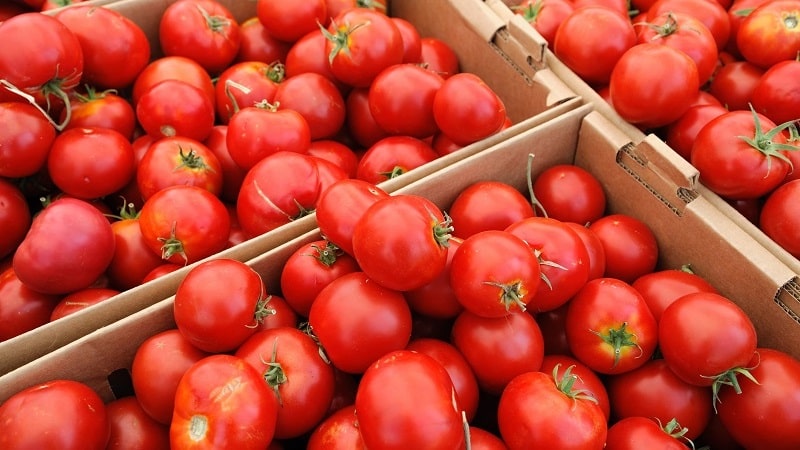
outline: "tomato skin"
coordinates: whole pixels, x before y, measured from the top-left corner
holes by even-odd
[[[533,182],[533,192],[540,205],[540,209],[544,209],[548,217],[565,222],[574,222],[582,225],[593,222],[598,219],[604,214],[606,206],[606,195],[597,178],[584,168],[570,164],[552,166],[539,174]]]
[[[150,88],[163,81],[172,79],[186,82],[198,88],[207,95],[213,104],[215,96],[215,87],[210,75],[199,63],[189,58],[180,56],[163,56],[150,62],[138,75],[132,87],[131,96],[134,107],[138,104],[140,99]]]
[[[359,156],[350,146],[336,140],[330,139],[322,139],[312,141],[307,152],[308,154],[331,162],[342,169],[348,178],[355,178],[358,164]]]
[[[484,180],[472,184],[459,192],[449,209],[449,213],[454,229],[453,234],[461,239],[465,239],[474,234],[491,229],[502,230],[519,221],[535,215],[533,207],[528,199],[516,188],[506,183],[492,180]]]
[[[443,449],[459,449],[464,443],[464,432],[462,428],[462,420],[452,382],[445,368],[429,355],[405,350],[399,350],[385,355],[367,368],[360,382],[355,401],[356,413],[362,438],[367,448],[377,450],[418,448]]]
[[[630,283],[640,276],[653,271],[656,266],[659,252],[658,243],[652,231],[645,222],[631,216],[622,214],[607,215],[592,223],[589,227],[598,237],[602,243],[606,260],[605,269],[605,276],[618,279]]]
[[[668,434],[662,429],[660,424],[648,417],[627,417],[616,422],[609,427],[608,431],[608,435],[605,448],[609,450],[629,450],[645,448],[657,448],[665,450],[684,450],[686,447],[682,441]]]
[[[4,448],[55,448],[67,450],[101,450],[106,448],[110,432],[106,409],[101,397],[88,386],[77,381],[56,379],[45,383],[37,384],[21,390],[7,399],[0,407],[0,445]],[[36,426],[31,426],[30,421],[34,417]]]
[[[125,98],[110,91],[97,92],[92,89],[88,89],[85,93],[75,93],[70,104],[71,112],[71,119],[64,129],[97,127],[114,129],[126,137],[129,141],[133,140],[137,125],[135,111],[131,103]],[[66,120],[66,108],[60,114],[60,120]]]
[[[259,20],[268,33],[280,40],[291,43],[296,41],[308,33],[318,30],[320,25],[327,25],[329,21],[327,5],[323,0],[300,1],[258,0],[256,4],[256,13]]]
[[[205,357],[189,368],[179,382],[175,395],[175,410],[170,426],[170,449],[210,449],[232,446],[241,449],[263,449],[272,441],[277,419],[278,401],[261,377],[244,359],[226,354],[218,354]]]
[[[24,196],[20,189],[9,181],[0,177],[0,226],[3,230],[2,238],[0,236],[0,259],[13,254],[13,253],[24,238],[30,227],[32,219],[30,209]]]
[[[174,301],[174,314],[177,327],[191,343],[202,350],[211,353],[227,352],[236,349],[256,331],[256,327],[263,314],[262,310],[266,296],[266,288],[261,277],[254,269],[242,262],[226,258],[203,261],[188,272],[177,288]]]
[[[503,100],[479,77],[473,73],[463,72],[448,77],[436,93],[433,100],[433,116],[438,128],[454,142],[460,145],[468,145],[498,132],[504,128],[507,119],[505,106]]]
[[[434,116],[433,108],[434,98],[439,89],[444,83],[444,78],[428,69],[415,64],[405,63],[391,66],[380,72],[369,86],[368,102],[370,111],[377,124],[390,135],[405,135],[422,139],[433,135],[438,129]]]
[[[257,16],[253,16],[240,23],[240,29],[241,39],[235,62],[241,62],[256,61],[271,64],[277,61],[281,61],[286,62],[286,57],[292,45],[292,43],[281,41],[270,34],[261,23]]]
[[[543,337],[537,324],[531,315],[525,312],[517,311],[502,317],[491,318],[479,316],[465,310],[456,318],[451,331],[451,342],[463,355],[471,367],[482,390],[494,394],[500,394],[514,377],[523,373],[540,369],[544,353]]]
[[[317,29],[303,36],[291,45],[286,56],[285,63],[286,77],[289,78],[302,73],[311,72],[321,74],[333,82],[339,88],[344,96],[349,91],[350,87],[341,82],[333,73],[330,65],[327,59],[326,47],[327,37]]]
[[[795,59],[800,48],[800,3],[793,0],[769,1],[757,7],[744,18],[738,28],[736,39],[737,47],[745,60],[749,61],[765,70],[782,61]]]
[[[289,77],[279,84],[275,94],[274,101],[279,105],[279,109],[287,109],[296,111],[305,119],[309,127],[311,140],[332,138],[338,134],[345,122],[345,101],[337,86],[330,79],[318,73],[308,72]]]
[[[311,130],[308,122],[299,112],[289,109],[276,109],[275,105],[265,106],[247,106],[236,112],[229,120],[226,142],[231,158],[242,168],[246,170],[251,169],[265,158],[279,152],[286,152],[305,153],[310,145],[311,139]]]
[[[416,168],[435,160],[439,156],[426,141],[407,135],[390,135],[379,140],[369,147],[359,160],[356,170],[356,178],[375,184],[395,178]]]
[[[439,276],[424,286],[404,292],[405,297],[412,311],[427,317],[443,319],[455,318],[464,308],[456,297],[451,285],[451,266],[453,257],[463,240],[453,236],[448,242],[446,266]]]
[[[615,374],[624,373],[642,366],[648,361],[655,351],[659,336],[659,328],[643,297],[629,284],[615,278],[599,278],[589,282],[570,300],[565,321],[567,337],[570,349],[577,359],[599,373],[606,374]]]
[[[690,270],[678,269],[664,269],[648,273],[641,276],[632,282],[631,286],[643,296],[658,323],[664,310],[673,302],[684,295],[696,292],[709,292],[718,293],[716,288],[703,278]]]
[[[135,396],[129,396],[114,400],[106,404],[106,410],[109,417],[110,427],[110,437],[108,443],[109,448],[124,450],[133,450],[145,448],[156,450],[169,450],[169,431],[167,426],[156,421],[144,411]]]
[[[215,119],[215,109],[213,100],[199,88],[185,81],[174,79],[167,79],[156,84],[143,93],[136,104],[136,115],[139,122],[146,133],[156,138],[176,136],[188,137],[199,141],[203,140],[209,135]]]
[[[800,85],[797,81],[800,77],[800,61],[794,60],[788,60],[777,63],[769,68],[759,80],[753,91],[752,98],[753,109],[764,115],[777,124],[796,120],[800,115]]]
[[[428,68],[446,79],[455,74],[460,72],[460,63],[457,55],[450,45],[446,41],[425,35],[420,41],[421,47],[421,52],[420,59],[422,63],[426,64]]]
[[[356,226],[367,209],[376,202],[389,196],[387,192],[371,183],[357,179],[345,179],[335,183],[320,194],[317,204],[316,215],[321,234],[348,254],[354,255],[353,244],[353,233]]]
[[[14,271],[13,267],[8,267],[0,273],[0,294],[4,300],[0,304],[0,342],[10,339],[32,330],[49,322],[51,314],[61,297],[61,295],[45,294],[34,291],[21,282]]]
[[[215,84],[215,104],[217,116],[220,122],[226,125],[234,113],[239,109],[255,105],[262,101],[273,102],[278,86],[283,80],[285,75],[283,66],[278,63],[270,63],[258,61],[243,61],[231,65],[221,72]]]
[[[577,377],[574,386],[575,390],[586,390],[588,394],[595,398],[597,404],[601,409],[606,419],[610,419],[610,405],[609,394],[604,383],[605,378],[601,379],[599,375],[583,363],[571,356],[560,354],[550,354],[544,356],[540,370],[541,372],[551,374],[554,369],[558,368],[560,372],[571,366],[571,373]]]
[[[798,413],[798,374],[800,374],[800,362],[789,354],[773,349],[759,348],[746,367],[751,367],[751,373],[758,383],[743,379],[740,386],[743,392],[739,393],[727,386],[722,389],[718,406],[718,414],[722,423],[734,438],[746,448],[756,450],[797,448],[800,443],[800,438],[796,432],[800,417]],[[770,420],[771,417],[782,417],[779,421]]]
[[[130,289],[142,283],[145,276],[163,262],[159,255],[152,251],[146,243],[141,233],[138,218],[128,218],[112,222],[111,226],[115,239],[115,248],[114,255],[106,271],[111,286],[119,290],[125,290]]]
[[[211,134],[202,142],[213,152],[220,164],[222,177],[222,189],[220,193],[220,198],[227,203],[231,203],[235,204],[241,186],[247,171],[238,165],[233,159],[227,146],[227,125],[217,125],[212,128]]]
[[[83,309],[111,298],[120,293],[120,291],[115,289],[102,287],[89,287],[71,293],[63,297],[52,311],[50,321],[56,320],[79,311]]]
[[[585,398],[571,398],[559,389],[552,375],[537,371],[530,371],[515,377],[501,394],[497,410],[498,423],[501,436],[510,450],[518,450],[534,448],[556,448],[564,450],[576,449],[603,449],[607,433],[605,416],[597,404]],[[559,374],[559,380],[564,375],[562,370]]]
[[[160,190],[173,185],[188,185],[197,186],[207,190],[216,196],[220,196],[222,191],[224,174],[221,163],[214,152],[201,142],[185,136],[173,136],[158,139],[151,144],[144,154],[139,162],[136,174],[137,185],[142,198],[146,200]]]
[[[725,8],[715,0],[698,2],[691,0],[657,0],[647,11],[647,19],[650,20],[657,15],[672,11],[692,15],[703,23],[711,33],[713,37],[718,50],[722,50],[726,45],[729,39],[731,31],[731,26],[729,17]]]
[[[588,277],[587,281],[593,279],[602,277],[605,272],[606,262],[605,251],[603,244],[598,235],[587,226],[582,225],[572,222],[565,222],[565,224],[577,233],[586,248],[588,256]]]
[[[753,92],[755,88],[765,71],[763,69],[747,61],[741,60],[727,63],[718,68],[709,84],[709,92],[713,95],[730,111],[737,110],[748,110],[752,99]]]
[[[797,235],[797,225],[800,221],[796,205],[797,200],[800,196],[800,180],[792,180],[779,187],[769,195],[761,210],[758,223],[764,233],[795,257],[800,257],[800,240]]]
[[[687,161],[691,161],[691,151],[697,136],[702,127],[715,118],[729,111],[725,107],[717,105],[701,105],[690,107],[681,117],[667,126],[667,131],[665,142]]]
[[[352,88],[348,93],[345,101],[346,111],[345,127],[348,133],[357,144],[364,148],[368,148],[380,140],[390,135],[388,132],[379,125],[373,116],[369,108],[369,87],[362,87],[360,88]]]
[[[328,416],[310,435],[306,449],[309,450],[367,450],[361,437],[355,412],[355,404],[350,404],[337,410]]]
[[[4,149],[0,156],[0,176],[11,178],[19,178],[35,174],[45,166],[51,145],[56,136],[56,130],[38,110],[30,104],[18,102],[1,102],[0,107],[0,145]]]
[[[48,294],[66,294],[89,286],[99,278],[107,268],[113,256],[115,245],[115,239],[108,220],[100,211],[86,201],[69,197],[64,197],[53,201],[33,219],[30,230],[15,252],[13,259],[13,267],[19,278],[25,285],[36,291]]]
[[[411,313],[407,303],[400,292],[389,289],[373,281],[363,272],[358,271],[346,274],[334,280],[321,290],[310,309],[308,322],[334,367],[347,373],[361,374],[374,362],[389,352],[405,348],[410,340],[412,322]],[[339,313],[346,303],[347,314]],[[353,352],[354,347],[359,348],[360,352]]]
[[[544,0],[540,2],[536,0],[522,0],[515,10],[515,13],[522,15],[547,42],[550,47],[553,47],[556,33],[559,26],[575,9],[571,1],[559,0]]]

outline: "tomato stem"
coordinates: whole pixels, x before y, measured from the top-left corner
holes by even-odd
[[[311,246],[315,251],[313,254],[308,254],[308,256],[312,256],[320,263],[327,267],[331,267],[343,253],[343,251],[331,241],[325,239],[325,246],[320,246],[315,244]]]
[[[744,141],[752,147],[765,155],[767,163],[767,174],[769,174],[773,156],[787,163],[792,171],[793,165],[790,159],[786,155],[781,152],[786,151],[796,151],[800,148],[794,145],[785,143],[774,142],[775,137],[779,134],[787,130],[790,132],[790,139],[798,135],[797,125],[793,119],[778,125],[765,133],[762,129],[761,122],[758,114],[750,103],[750,109],[753,117],[755,129],[753,137],[743,136],[736,136],[740,139]]]
[[[526,293],[526,290],[523,286],[521,281],[517,281],[513,283],[507,284],[486,281],[485,284],[497,287],[501,289],[500,301],[505,307],[506,311],[510,311],[511,307],[516,304],[522,312],[526,311],[526,305],[523,299]]]
[[[562,364],[557,362],[552,371],[552,376],[558,390],[574,400],[587,400],[595,403],[599,403],[597,399],[591,391],[584,389],[575,389],[574,384],[579,379],[577,375],[572,374],[572,370],[576,365],[569,365],[563,374],[564,375],[558,375]]]
[[[280,392],[280,386],[288,381],[286,374],[281,365],[276,359],[277,355],[277,347],[278,341],[276,337],[273,343],[272,355],[270,361],[261,361],[268,367],[262,376],[268,385],[273,391],[277,397],[280,406],[283,406],[281,393]]]
[[[532,165],[535,155],[529,152],[527,160],[527,174],[526,178],[527,186],[532,205],[536,209],[540,210],[543,215],[547,219],[548,215],[546,210],[536,196],[533,189],[532,169]]]
[[[622,349],[626,347],[636,347],[642,350],[635,341],[635,334],[631,333],[627,330],[628,322],[623,322],[619,328],[609,328],[605,334],[597,331],[592,330],[592,332],[601,338],[604,342],[612,347],[614,354],[614,361],[612,367],[616,367],[621,357]]]
[[[162,259],[169,260],[173,255],[178,254],[184,259],[184,265],[188,264],[188,258],[186,254],[182,243],[176,236],[176,231],[177,223],[173,222],[170,237],[158,237],[158,239],[162,244]]]

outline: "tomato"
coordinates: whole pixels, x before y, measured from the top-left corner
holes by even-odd
[[[620,57],[611,74],[609,85],[609,94],[613,107],[620,116],[635,125],[647,128],[654,128],[666,125],[678,119],[688,108],[697,95],[700,83],[696,64],[688,55],[672,47],[654,43],[636,44]],[[651,71],[647,69],[655,65],[665,65],[672,68],[668,71]]]
[[[407,135],[391,135],[381,139],[368,148],[359,160],[356,170],[356,178],[375,184],[395,178],[416,168],[433,161],[439,156],[426,141]]]
[[[401,291],[419,288],[436,278],[444,269],[447,259],[447,243],[450,237],[450,227],[442,212],[431,200],[415,195],[394,195],[379,200],[367,208],[353,230],[353,254],[360,268],[374,281],[390,289]]]
[[[108,220],[100,211],[86,201],[69,197],[65,197],[53,201],[33,219],[30,230],[13,256],[13,267],[20,280],[27,286],[36,291],[48,294],[65,294],[90,286],[104,273],[113,257],[115,240]]]
[[[143,284],[153,280],[162,276],[168,275],[168,274],[184,267],[184,265],[176,263],[162,262],[162,264],[158,266],[153,269],[146,275],[142,281]]]
[[[510,450],[518,450],[534,448],[583,449],[604,449],[607,432],[607,424],[601,408],[590,395],[573,388],[577,376],[571,373],[570,368],[560,368],[552,374],[536,371],[526,372],[512,379],[500,396],[497,412],[497,419],[501,436]]]
[[[607,419],[610,417],[610,411],[609,394],[602,378],[595,372],[575,358],[571,356],[562,354],[550,354],[544,356],[541,367],[539,371],[546,373],[553,373],[554,370],[564,370],[569,367],[571,372],[576,378],[573,387],[574,389],[585,393],[593,397]]]
[[[631,283],[637,278],[654,270],[658,260],[659,250],[655,236],[647,224],[636,218],[625,214],[613,214],[602,217],[588,226],[595,233],[602,243],[605,256],[605,276],[622,280]]]
[[[151,53],[150,41],[142,28],[135,22],[118,11],[108,8],[97,8],[92,5],[78,5],[59,10],[54,16],[75,34],[81,45],[84,63],[81,82],[105,89],[122,89],[131,86],[138,75],[150,61]]]
[[[175,396],[175,410],[170,426],[170,449],[211,449],[230,446],[240,449],[263,449],[272,441],[277,419],[278,401],[258,372],[243,359],[227,354],[217,354],[203,358],[188,369],[178,384]]]
[[[161,15],[158,32],[158,40],[165,56],[184,56],[196,61],[211,74],[217,75],[229,66],[238,54],[241,37],[239,25],[232,13],[225,5],[213,0],[180,0],[167,6]]]
[[[606,206],[606,196],[602,186],[594,175],[586,169],[570,164],[559,164],[546,169],[539,174],[533,182],[533,194],[538,203],[537,207],[548,217],[562,221],[583,224],[591,223],[598,219],[604,214]]]
[[[449,76],[435,94],[433,102],[433,116],[439,129],[454,142],[460,145],[467,145],[487,137],[503,129],[506,123],[506,110],[503,100],[477,75],[467,72],[463,72]]]
[[[605,250],[602,242],[597,234],[587,226],[582,225],[572,222],[565,222],[565,224],[577,233],[586,248],[588,257],[588,277],[587,281],[593,279],[602,277],[605,272],[606,261],[605,254]]]
[[[280,63],[269,63],[258,61],[243,61],[231,65],[221,72],[215,83],[215,103],[217,116],[222,124],[227,124],[233,114],[240,109],[249,106],[254,106],[264,101],[272,103],[278,86],[285,78],[285,67]]]
[[[327,40],[325,49],[333,75],[344,84],[355,87],[367,87],[381,71],[390,66],[404,62],[404,48],[402,35],[396,25],[386,14],[365,8],[353,8],[344,11],[332,21],[323,32]]]
[[[696,64],[699,78],[701,85],[705,84],[711,77],[717,67],[718,51],[714,36],[705,24],[693,14],[670,10],[663,13],[655,15],[648,14],[648,21],[637,31],[637,43],[653,42],[674,47],[689,55]]]
[[[257,0],[256,5],[257,17],[268,33],[282,41],[295,42],[306,34],[319,29],[320,26],[325,26],[329,23],[328,11],[326,1],[320,0],[285,1],[277,0]]]
[[[777,124],[797,120],[800,115],[800,86],[797,81],[800,77],[800,60],[787,60],[775,64],[766,71],[755,86],[752,96],[753,108]]]
[[[326,46],[328,41],[324,34],[317,29],[308,33],[295,42],[291,44],[285,59],[285,68],[287,77],[291,77],[303,73],[311,72],[321,74],[336,84],[344,96],[350,88],[336,78],[332,71],[327,58]]]
[[[353,8],[368,8],[376,11],[385,13],[388,11],[387,6],[387,0],[327,0],[328,10],[328,14],[332,19],[345,10]]]
[[[430,356],[440,363],[447,371],[451,380],[461,408],[467,421],[472,421],[477,411],[479,399],[479,389],[478,382],[469,363],[461,352],[452,343],[433,338],[416,338],[410,342],[406,349]]]
[[[129,140],[119,132],[109,128],[72,128],[61,132],[54,140],[49,153],[47,163],[47,170],[54,184],[66,194],[83,199],[94,199],[109,195],[121,189],[132,180],[136,169],[133,149]]]
[[[690,15],[696,18],[708,28],[712,35],[717,49],[720,50],[725,47],[729,39],[731,31],[730,21],[728,17],[727,10],[715,0],[698,2],[693,0],[658,0],[647,10],[647,19],[651,20],[658,15],[666,13],[670,11]]]
[[[699,131],[709,122],[713,119],[729,111],[726,107],[715,105],[702,105],[691,107],[679,118],[667,126],[665,142],[681,156],[687,161],[691,161],[691,151]]]
[[[444,79],[436,73],[426,68],[416,64],[405,63],[391,66],[380,72],[370,85],[369,89],[368,100],[370,112],[378,125],[390,135],[405,135],[422,139],[433,135],[438,130],[434,115],[434,99],[439,89],[444,83]]]
[[[507,446],[505,444],[497,435],[482,428],[470,425],[469,430],[470,448],[474,450],[507,450]]]
[[[795,146],[786,143],[786,135],[782,132],[789,124],[778,126],[766,117],[753,111],[731,111],[712,120],[699,131],[692,149],[691,163],[699,170],[701,183],[722,197],[730,199],[747,199],[760,197],[776,188],[784,179],[790,170],[785,154],[787,150],[795,150]]]
[[[142,283],[145,276],[163,262],[159,255],[152,251],[146,243],[141,231],[137,215],[131,213],[127,208],[123,211],[122,218],[111,223],[111,227],[115,238],[115,250],[111,261],[106,271],[111,286],[120,290],[130,289]]]
[[[22,241],[30,228],[32,217],[30,209],[22,192],[17,186],[0,177],[0,226],[3,230],[2,238],[0,236],[0,259],[13,254],[13,253]]]
[[[99,395],[88,386],[78,381],[57,379],[52,381],[33,385],[17,392],[0,405],[0,445],[4,448],[48,448],[94,450],[104,450],[109,439],[110,428],[105,405]],[[35,419],[35,425],[30,422]]]
[[[373,450],[421,448],[438,449],[458,449],[464,445],[464,433],[460,409],[452,382],[445,368],[433,358],[424,354],[406,350],[399,350],[385,355],[369,366],[361,379],[357,393],[355,403],[359,429],[365,446]]]
[[[174,301],[175,322],[179,330],[193,345],[209,353],[227,352],[237,348],[256,331],[256,327],[266,313],[266,288],[261,277],[254,269],[242,262],[227,258],[203,261],[188,272],[177,288]]]
[[[274,100],[279,109],[293,110],[300,114],[308,123],[311,140],[325,139],[335,137],[344,125],[346,111],[344,98],[335,84],[325,76],[314,72],[308,72],[289,77],[279,84],[275,93]]]
[[[202,90],[187,82],[175,79],[167,79],[156,84],[143,92],[136,105],[136,115],[139,122],[144,131],[155,138],[178,136],[187,137],[200,141],[204,140],[209,134],[214,124],[215,116],[214,102]]]
[[[720,386],[736,382],[737,376],[748,365],[756,350],[756,333],[752,321],[741,308],[726,297],[714,293],[700,292],[685,295],[676,300],[663,311],[659,325],[659,344],[662,355],[672,371],[685,382],[700,386],[713,386],[716,405],[716,395]]]
[[[140,212],[139,219],[142,235],[150,249],[168,262],[190,264],[219,252],[225,248],[230,232],[230,221],[226,207],[221,200],[205,189],[195,186],[174,185],[160,190],[146,200]]]
[[[236,112],[229,120],[226,142],[230,156],[243,169],[251,169],[263,159],[278,152],[286,152],[305,153],[310,145],[311,139],[311,131],[309,123],[299,112],[289,109],[279,109],[277,104],[259,103],[258,105],[245,107]]]
[[[797,202],[800,197],[800,180],[792,180],[779,187],[769,195],[761,210],[758,223],[763,232],[793,256],[800,257],[800,240],[797,233],[797,226],[800,221],[800,216],[796,207]]]
[[[357,144],[364,148],[368,148],[383,138],[389,136],[389,133],[379,125],[373,116],[369,108],[369,87],[362,88],[354,88],[349,91],[345,100],[346,112],[345,126],[348,133]]]
[[[654,359],[631,371],[606,378],[605,383],[609,397],[614,421],[632,417],[646,417],[654,419],[664,425],[674,418],[685,430],[684,438],[694,440],[703,433],[714,414],[711,390],[706,387],[693,385],[685,382],[674,373],[663,359]]]
[[[284,264],[280,277],[281,291],[286,301],[295,312],[307,318],[312,305],[319,292],[328,284],[335,279],[347,273],[354,272],[359,269],[355,259],[350,255],[344,252],[329,241],[323,239],[310,242],[299,247],[291,254]]]
[[[293,43],[282,41],[271,35],[264,27],[256,15],[246,19],[239,24],[240,38],[240,42],[238,51],[233,63],[242,62],[260,62],[271,64],[278,62],[285,62],[288,52]]]
[[[403,18],[392,16],[391,19],[400,32],[402,39],[404,50],[404,56],[402,62],[404,63],[419,64],[421,61],[421,36],[419,31],[413,23]]]
[[[514,12],[522,16],[546,41],[551,48],[553,46],[556,32],[560,24],[569,17],[575,9],[571,1],[559,0],[524,0],[514,7]]]
[[[324,419],[310,434],[306,448],[308,450],[366,450],[361,437],[355,412],[355,404],[349,404],[337,410]]]
[[[543,335],[532,315],[521,311],[515,311],[503,317],[481,317],[467,310],[458,315],[452,327],[451,341],[466,359],[475,375],[481,390],[498,396],[511,380],[516,376],[529,371],[538,371],[541,366],[544,353]]]
[[[450,45],[446,41],[430,36],[425,36],[421,38],[421,51],[420,60],[428,69],[437,73],[441,76],[446,79],[455,74],[460,72],[460,65],[458,56]]]
[[[800,2],[793,0],[769,1],[757,7],[744,18],[738,28],[736,39],[737,46],[744,59],[766,70],[781,61],[796,59],[798,51],[800,51]]]
[[[11,178],[19,178],[33,175],[45,167],[50,148],[57,134],[56,130],[47,119],[33,106],[25,103],[15,102],[0,102],[0,145],[4,149],[0,154],[0,176]]]
[[[356,226],[367,209],[376,202],[389,196],[387,192],[371,183],[357,179],[346,179],[337,182],[321,193],[318,200],[315,214],[320,231],[323,236],[345,252],[354,256],[353,245],[353,233]]]
[[[283,326],[290,327],[298,327],[299,316],[289,305],[284,298],[277,295],[272,294],[267,297],[265,307],[267,314],[262,320],[258,327],[259,330],[275,328]]]
[[[260,235],[308,214],[314,209],[321,190],[320,173],[315,159],[310,156],[288,151],[279,151],[263,158],[248,171],[242,183],[237,200],[237,213],[242,229],[251,237]]]
[[[215,153],[201,142],[189,137],[179,136],[161,138],[152,143],[144,154],[138,165],[136,176],[140,194],[146,200],[162,189],[176,185],[196,186],[205,189],[216,196],[220,196],[223,186],[223,172],[221,164]]]
[[[755,88],[765,71],[754,64],[747,61],[736,61],[727,63],[718,68],[709,84],[709,92],[713,95],[730,111],[737,110],[749,110],[749,105],[752,101],[752,96]]]
[[[60,300],[60,295],[40,293],[32,290],[20,281],[13,268],[9,267],[0,272],[0,294],[4,300],[0,304],[0,342],[8,340],[48,323],[52,312]]]
[[[330,161],[343,169],[348,178],[355,178],[359,159],[359,155],[349,146],[336,140],[330,139],[322,139],[312,141],[307,151],[309,155]]]
[[[106,404],[106,411],[109,417],[110,429],[110,435],[108,443],[109,448],[124,450],[134,450],[144,448],[155,450],[169,450],[169,431],[167,426],[156,421],[143,410],[136,397],[132,396],[127,396],[112,401]]]
[[[233,159],[227,146],[227,125],[215,125],[210,134],[203,142],[214,154],[221,165],[222,187],[220,194],[220,198],[227,203],[236,203],[241,185],[246,175],[246,170],[238,165]]]
[[[133,84],[131,94],[132,101],[135,107],[144,93],[157,84],[166,80],[177,80],[186,82],[198,88],[207,95],[210,100],[214,103],[215,93],[215,87],[209,74],[199,63],[189,58],[180,56],[162,56],[150,62],[139,74]]]
[[[463,240],[452,236],[448,243],[447,251],[448,251],[446,266],[439,276],[427,284],[415,289],[405,291],[404,294],[413,312],[433,318],[449,319],[456,317],[464,308],[458,300],[451,285],[451,266],[453,257]]]
[[[84,56],[79,39],[67,26],[52,16],[34,12],[16,15],[0,23],[0,40],[5,43],[5,48],[0,57],[0,79],[3,88],[0,92],[0,101],[26,101],[40,108],[47,108],[45,112],[53,113],[58,104],[69,105],[68,94],[81,82],[84,66]],[[70,121],[68,116],[62,123],[54,124],[59,131]],[[37,33],[31,34],[30,29],[36,29]]]
[[[374,362],[387,353],[405,348],[410,340],[412,322],[410,308],[401,293],[387,288],[373,281],[362,271],[345,274],[334,280],[321,290],[311,307],[308,319],[311,330],[318,340],[334,367],[347,373],[361,374]],[[346,306],[347,314],[340,313]],[[359,352],[354,352],[352,348],[358,348]]]
[[[317,167],[318,175],[319,173],[320,192],[324,192],[329,187],[336,182],[348,178],[347,174],[344,169],[333,162],[326,159],[310,155],[309,155]]]
[[[685,449],[683,430],[678,422],[672,421],[662,424],[649,417],[639,416],[625,418],[616,422],[609,427],[605,449],[610,450],[630,450],[644,448],[657,448],[667,450],[681,450]]]
[[[567,340],[565,325],[566,315],[569,305],[569,301],[567,303],[553,310],[534,313],[533,315],[542,332],[544,343],[544,355],[557,355],[572,356]]]
[[[632,287],[638,291],[644,298],[657,321],[659,321],[662,313],[670,304],[682,296],[694,292],[710,292],[717,293],[717,289],[706,280],[692,271],[690,267],[686,266],[679,269],[662,269],[642,275],[631,283]]]
[[[741,393],[737,392],[732,386],[724,386],[720,394],[720,400],[717,407],[720,420],[733,437],[746,448],[755,450],[766,449],[791,449],[800,445],[800,437],[797,432],[797,426],[800,421],[797,405],[800,401],[798,385],[800,370],[800,361],[788,354],[775,349],[759,348],[747,364],[754,380],[744,380],[740,383]],[[769,419],[779,417],[778,421]]]
[[[465,239],[474,234],[491,229],[498,230],[504,230],[509,226],[524,219],[536,215],[529,199],[513,186],[504,182],[493,180],[484,180],[473,183],[459,192],[449,209],[455,236]]]
[[[93,127],[110,128],[118,132],[129,140],[133,139],[137,124],[135,111],[131,103],[125,98],[111,91],[96,92],[93,88],[86,88],[86,93],[73,93],[71,105],[71,119],[64,129]],[[61,120],[66,119],[66,109],[61,112]]]
[[[741,54],[738,48],[737,43],[738,30],[743,20],[757,7],[772,0],[734,0],[731,5],[727,8],[727,12],[731,27],[731,33],[724,50],[728,52],[741,59]]]
[[[89,287],[71,293],[61,298],[59,302],[53,310],[50,317],[50,321],[54,321],[111,298],[120,293],[120,290],[102,287]]]
[[[624,53],[636,44],[636,33],[628,17],[610,8],[598,6],[588,6],[576,9],[559,25],[554,36],[553,51],[560,60],[589,84],[594,86],[608,84],[613,69]]]

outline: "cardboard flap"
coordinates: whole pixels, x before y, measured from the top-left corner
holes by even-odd
[[[505,27],[505,22],[498,16],[482,1],[471,2],[467,5],[458,5],[459,2],[452,2],[455,8],[476,33],[482,37],[486,43],[491,43],[498,31]]]
[[[520,15],[514,13],[502,0],[488,0],[483,4],[488,10],[488,14],[493,18],[484,18],[481,22],[487,25],[482,32],[486,33],[493,31],[486,41],[496,46],[497,50],[529,76],[546,67],[545,53],[547,48],[547,41]]]

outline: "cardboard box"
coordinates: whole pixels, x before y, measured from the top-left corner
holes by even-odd
[[[800,325],[798,321],[800,292],[797,275],[701,196],[691,192],[693,171],[671,157],[670,150],[651,138],[634,145],[622,131],[588,104],[521,133],[485,151],[466,158],[435,174],[398,189],[395,193],[424,195],[446,210],[461,190],[480,179],[506,181],[526,193],[525,162],[529,153],[534,152],[532,176],[556,164],[573,163],[589,170],[602,182],[608,198],[608,212],[629,214],[647,223],[656,235],[660,251],[659,268],[673,268],[687,264],[745,310],[756,325],[760,345],[780,349],[800,358]],[[174,326],[171,297],[81,338],[41,358],[0,377],[0,402],[24,387],[55,378],[70,378],[88,383],[107,400],[114,398],[114,387],[125,389],[125,377],[138,345],[151,335]],[[312,230],[249,261],[249,265],[259,272],[272,293],[278,284],[282,266],[296,248],[319,237],[318,230]]]
[[[578,107],[582,101],[557,75],[546,69],[537,70],[523,69],[527,59],[526,54],[509,55],[493,44],[494,35],[505,27],[481,0],[449,1],[437,2],[396,2],[391,14],[404,18],[418,26],[423,35],[436,37],[452,45],[459,59],[463,71],[470,71],[482,77],[502,97],[514,125],[502,132],[380,184],[381,188],[390,192],[443,168],[456,161]],[[130,315],[174,293],[181,280],[191,265],[152,282],[139,286],[98,304],[0,344],[0,375],[48,353],[94,330]],[[225,257],[246,261],[316,227],[313,214],[245,242],[212,257]],[[121,0],[108,3],[104,6],[119,11],[136,22],[149,37],[154,58],[162,55],[158,41],[158,27],[162,12],[176,0]],[[228,7],[240,22],[255,15],[255,2],[239,0],[218,0]],[[526,47],[510,38],[505,47],[521,49]]]

